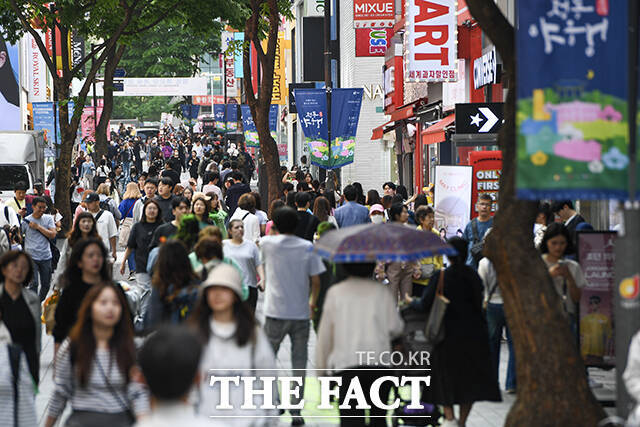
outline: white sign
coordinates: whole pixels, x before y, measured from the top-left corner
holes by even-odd
[[[120,78],[115,80],[124,82],[124,91],[117,92],[113,91],[113,96],[184,96],[207,95],[208,91],[207,84],[209,79],[206,77],[172,77],[168,78],[160,77],[151,77],[147,78]],[[72,92],[73,96],[77,96],[84,82],[74,78],[72,85]],[[96,84],[97,96],[103,96],[103,84],[100,82]]]
[[[490,51],[486,53],[481,57],[474,60],[474,86],[476,90],[486,85],[497,83],[497,63],[495,46]]]
[[[235,63],[233,54],[225,56],[226,66],[225,73],[226,71],[226,79],[225,77],[226,85],[226,95],[229,97],[234,97],[238,95],[236,79],[235,74]]]
[[[456,0],[409,0],[405,36],[405,81],[456,81],[456,64],[457,54],[456,50],[457,12]]]
[[[434,189],[435,201],[434,199],[436,227],[437,229],[446,228],[447,237],[455,236],[459,229],[463,231],[470,219],[472,188],[472,176],[473,168],[470,166],[442,166],[438,165],[435,169],[435,185]]]
[[[26,38],[27,44],[28,59],[27,57],[29,80],[28,78],[29,85],[28,102],[43,102],[47,101],[47,67],[44,59],[38,47],[34,38],[30,33]],[[36,30],[40,35],[41,40],[45,40],[40,30]]]
[[[466,67],[466,63],[464,59],[458,59],[458,78],[456,82],[445,82],[442,84],[443,88],[442,96],[443,102],[443,110],[448,111],[455,109],[455,104],[460,103],[467,103]]]

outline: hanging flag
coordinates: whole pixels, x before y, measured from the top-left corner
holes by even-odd
[[[221,133],[226,131],[225,116],[225,104],[214,104],[214,115],[216,131]]]
[[[326,91],[323,89],[295,89],[294,92],[299,120],[305,136],[305,141],[309,148],[311,163],[323,168],[328,169],[330,165],[330,160],[328,144],[328,131],[327,114]]]
[[[243,104],[241,107],[241,112],[242,118],[245,143],[246,147],[259,147],[259,142],[257,130],[251,113],[250,106]]]
[[[226,113],[225,118],[226,128],[227,132],[237,132],[238,128],[238,104],[226,104]]]
[[[331,151],[332,155],[331,162],[331,168],[339,168],[354,162],[355,141],[361,107],[363,95],[363,88],[342,88],[342,89],[332,89],[332,109],[331,134],[332,142]]]
[[[277,141],[277,132],[278,110],[279,110],[278,105],[271,104],[273,105],[270,105],[269,116],[269,126],[272,138],[276,141]]]
[[[627,68],[627,1],[609,2],[607,7],[594,7],[594,2],[579,8],[558,8],[555,2],[532,1],[519,3],[516,43],[518,83],[517,104],[517,196],[523,199],[624,199],[628,197],[628,157]]]

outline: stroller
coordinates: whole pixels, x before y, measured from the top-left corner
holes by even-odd
[[[428,346],[424,332],[427,318],[425,314],[409,307],[406,307],[401,310],[401,315],[405,323],[401,346],[405,356],[405,360],[411,360],[409,355],[417,353],[430,352],[431,348]],[[398,387],[394,387],[394,394],[400,398],[400,406],[394,410],[393,426],[403,425],[412,426],[430,426],[435,427],[440,425],[439,421],[442,415],[441,411],[436,405],[421,401],[422,409],[409,409],[410,400],[404,399]],[[400,370],[397,375],[415,376],[428,374],[429,371]],[[415,368],[423,367],[428,370],[430,365],[422,366],[413,365],[408,367]]]

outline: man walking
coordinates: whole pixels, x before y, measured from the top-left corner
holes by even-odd
[[[171,204],[174,197],[173,194],[173,189],[175,185],[172,179],[168,177],[163,177],[160,181],[158,188],[158,194],[155,199],[160,205],[163,222],[170,222],[174,220],[174,216],[172,212]]]
[[[583,223],[587,221],[574,209],[574,206],[571,200],[563,200],[554,202],[551,207],[551,211],[562,220],[571,237],[571,244],[566,253],[566,255],[575,255],[577,246],[577,228],[580,223]]]
[[[87,209],[94,217],[96,221],[96,227],[99,235],[106,249],[111,252],[113,258],[112,262],[116,260],[117,256],[116,238],[118,234],[117,226],[113,216],[110,211],[100,209],[100,199],[98,193],[91,193],[85,198],[85,202]]]
[[[294,234],[299,237],[307,240],[313,242],[314,235],[320,222],[316,216],[308,212],[311,202],[311,195],[307,192],[299,192],[295,194],[295,201],[297,209],[298,223]]]
[[[478,217],[469,222],[466,226],[462,237],[468,242],[468,252],[466,264],[472,267],[476,270],[478,269],[478,264],[482,256],[481,250],[483,245],[483,238],[488,229],[492,227],[493,223],[493,219],[491,216],[491,209],[493,201],[491,195],[484,193],[479,195],[476,205],[476,209]]]
[[[344,188],[343,193],[347,202],[342,206],[336,210],[334,215],[339,227],[342,228],[354,225],[369,223],[370,221],[369,211],[366,207],[361,205],[356,202],[357,195],[357,191],[355,187],[351,185],[348,185]]]
[[[37,293],[41,302],[45,299],[49,290],[52,272],[52,254],[50,244],[50,239],[54,239],[57,234],[53,216],[44,214],[47,207],[45,199],[41,197],[35,197],[32,203],[33,209],[33,213],[25,218],[22,223],[22,231],[25,236],[25,250],[32,258],[34,262],[34,272],[33,279],[29,286],[30,289]],[[40,281],[40,292],[38,293],[38,281]]]

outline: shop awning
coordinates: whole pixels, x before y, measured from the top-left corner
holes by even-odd
[[[392,130],[396,127],[393,120],[392,120],[383,124],[383,125],[373,129],[371,140],[378,140],[383,138],[384,133],[388,132]]]
[[[391,121],[398,121],[407,119],[414,116],[413,104],[399,109],[395,111],[391,114]]]
[[[442,119],[421,132],[422,142],[424,144],[430,144],[442,142],[446,140],[445,132],[445,128],[455,122],[455,114],[452,114]]]

